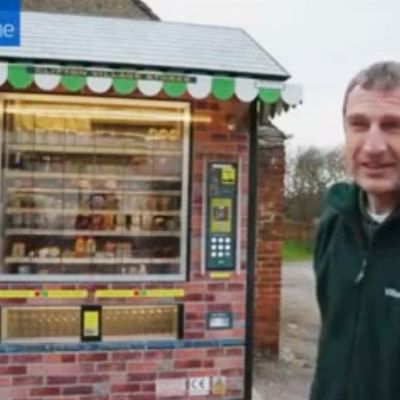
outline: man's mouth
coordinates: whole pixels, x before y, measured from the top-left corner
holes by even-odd
[[[396,164],[390,163],[378,163],[380,164],[372,163],[362,163],[361,165],[366,168],[368,169],[375,170],[379,170],[392,167]]]
[[[385,175],[390,172],[394,170],[395,168],[399,169],[398,164],[390,163],[361,163],[361,166],[364,171],[364,173],[373,176],[380,176]]]

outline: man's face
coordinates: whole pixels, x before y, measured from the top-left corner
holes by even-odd
[[[349,94],[344,116],[344,126],[346,135],[345,156],[348,170],[358,185],[368,193],[379,197],[397,192],[400,188],[400,88],[387,92],[381,92],[370,90],[366,90],[357,85]]]

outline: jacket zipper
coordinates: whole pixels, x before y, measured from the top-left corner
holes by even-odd
[[[365,276],[366,272],[366,268],[368,263],[366,258],[364,258],[362,262],[362,264],[358,274],[357,275],[355,281],[354,281],[356,285],[360,285],[362,282]]]

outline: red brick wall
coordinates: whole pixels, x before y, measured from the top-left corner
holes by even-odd
[[[276,145],[259,149],[258,188],[258,231],[256,272],[255,311],[254,333],[255,337],[255,348],[266,352],[273,356],[277,356],[279,352],[281,283],[281,251],[283,235],[283,203],[284,173],[285,169],[284,162],[284,145]]]
[[[173,283],[91,284],[0,284],[0,289],[10,288],[67,289],[88,289],[92,293],[85,304],[160,304],[160,299],[95,299],[92,290],[102,288],[185,288],[185,299],[167,299],[167,303],[185,303],[184,339],[244,339],[245,326],[247,221],[248,134],[248,105],[234,100],[224,103],[213,101],[193,101],[193,116],[210,115],[210,122],[193,122],[193,147],[191,164],[192,186],[190,245],[190,282]],[[155,380],[170,377],[211,376],[226,376],[228,385],[227,398],[243,396],[244,347],[210,347],[198,349],[81,352],[71,353],[45,353],[19,354],[10,352],[0,356],[0,399],[15,400],[42,400],[46,399],[69,400],[106,400],[155,399]],[[203,197],[203,181],[204,163],[209,160],[241,161],[240,185],[241,213],[240,272],[228,280],[213,280],[208,273],[201,275],[201,252]],[[234,316],[234,325],[232,330],[206,331],[206,316],[208,311],[232,311]],[[76,300],[54,300],[41,298],[28,300],[0,300],[0,305],[78,305],[83,302]],[[232,131],[232,123],[238,127]]]
[[[238,376],[242,369],[244,350],[240,347],[191,349],[167,350],[96,352],[34,354],[16,354],[0,355],[0,400],[42,400],[46,399],[69,400],[155,400],[155,383],[156,379],[170,379],[222,375],[226,377],[230,398],[242,395],[242,383]],[[195,397],[201,399],[205,397]]]

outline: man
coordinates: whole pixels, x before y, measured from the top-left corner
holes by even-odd
[[[350,83],[345,96],[343,110],[346,164],[354,184],[336,184],[329,191],[317,238],[314,263],[317,280],[317,294],[322,323],[317,364],[311,396],[311,400],[400,400],[400,394],[400,67],[400,63],[386,62],[375,64],[361,72]]]

